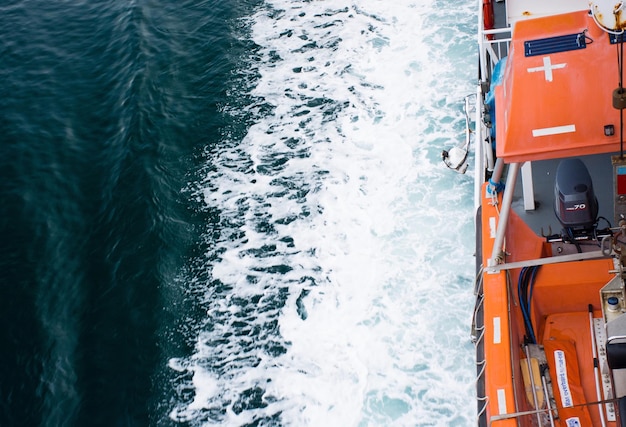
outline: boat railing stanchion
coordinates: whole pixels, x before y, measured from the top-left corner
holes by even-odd
[[[500,181],[502,177],[504,167],[504,163],[503,159],[499,158],[498,158],[495,163],[493,171],[492,178],[491,176],[492,181],[496,183]]]
[[[488,267],[494,266],[500,263],[504,260],[503,248],[505,235],[512,202],[515,185],[520,165],[519,163],[512,163],[509,168],[502,202],[502,206],[499,219],[491,258],[488,261]]]

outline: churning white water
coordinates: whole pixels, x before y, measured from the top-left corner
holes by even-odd
[[[469,336],[473,305],[474,247],[471,169],[466,176],[452,173],[443,166],[439,153],[463,137],[462,97],[474,90],[476,66],[474,2],[453,2],[449,0],[366,0],[355,2],[344,0],[269,0],[245,23],[257,48],[241,66],[248,69],[251,84],[233,88],[224,110],[234,117],[246,114],[255,118],[243,139],[235,140],[226,131],[220,149],[214,151],[199,193],[207,207],[219,212],[219,224],[208,238],[207,262],[192,284],[201,293],[207,317],[196,329],[197,340],[192,357],[170,360],[171,369],[188,374],[189,399],[176,403],[170,418],[201,425],[376,426],[471,426],[475,417],[475,383],[474,348]],[[242,92],[259,102],[235,106]]]

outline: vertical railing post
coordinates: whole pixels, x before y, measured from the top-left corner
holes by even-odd
[[[510,212],[511,208],[513,195],[520,166],[520,163],[514,163],[509,166],[508,171],[506,184],[502,200],[502,204],[498,221],[496,235],[494,240],[494,244],[491,257],[488,261],[488,266],[494,266],[503,261],[503,246]]]

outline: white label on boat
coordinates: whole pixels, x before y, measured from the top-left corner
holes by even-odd
[[[504,389],[498,389],[497,392],[498,403],[499,415],[503,415],[507,414],[506,399],[506,394]]]
[[[581,427],[581,425],[580,421],[578,417],[574,417],[566,419],[566,423],[567,427]]]
[[[494,217],[489,217],[489,223],[490,233],[490,237],[493,239],[495,239],[496,235],[496,218]]]
[[[565,408],[573,406],[573,402],[568,380],[567,373],[567,365],[566,361],[565,354],[562,350],[555,350],[554,352],[556,373],[556,378],[558,385],[561,397],[562,405]]]
[[[559,126],[546,128],[534,129],[533,128],[532,133],[533,137],[537,137],[554,135],[567,133],[571,133],[576,132],[576,128],[574,124],[569,125]]]
[[[493,327],[494,331],[493,342],[495,344],[500,344],[501,342],[501,318],[499,317],[494,317],[493,320]]]

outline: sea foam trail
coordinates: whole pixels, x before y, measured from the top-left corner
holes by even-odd
[[[173,419],[201,424],[346,426],[393,425],[471,425],[474,414],[473,347],[469,340],[472,299],[473,256],[471,177],[452,175],[440,164],[439,154],[448,139],[459,136],[463,128],[460,107],[463,96],[471,91],[474,65],[472,4],[459,6],[448,2],[360,2],[359,6],[340,0],[295,3],[288,1],[270,1],[249,20],[252,40],[258,47],[246,65],[254,70],[255,88],[245,95],[257,101],[243,108],[226,106],[224,111],[253,118],[254,123],[240,142],[225,136],[221,149],[213,150],[200,193],[208,209],[216,210],[218,219],[207,234],[207,262],[191,283],[200,293],[208,318],[198,326],[195,352],[191,357],[171,360],[170,367],[181,372],[180,390],[194,390],[170,412]]]

